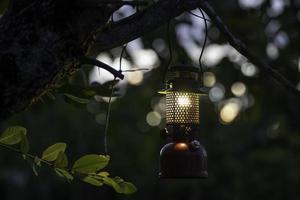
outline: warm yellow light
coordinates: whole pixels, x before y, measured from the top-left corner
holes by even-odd
[[[140,85],[143,80],[143,72],[139,71],[135,71],[137,72],[130,73],[129,72],[127,76],[128,82],[132,85]]]
[[[199,96],[197,93],[183,92],[177,91],[173,91],[166,94],[166,123],[169,124],[198,124],[199,122]]]
[[[191,101],[187,95],[180,95],[177,100],[179,106],[182,107],[187,107],[191,105]]]
[[[188,145],[185,143],[182,142],[180,143],[175,144],[174,148],[177,150],[187,150],[188,149]]]
[[[239,104],[235,102],[230,102],[226,104],[225,104],[221,110],[220,112],[220,116],[221,120],[225,123],[229,123],[233,121],[238,115],[239,114],[240,108]]]

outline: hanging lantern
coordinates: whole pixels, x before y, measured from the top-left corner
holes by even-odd
[[[166,86],[165,90],[158,92],[166,95],[166,128],[162,131],[162,135],[172,138],[172,141],[164,146],[161,150],[160,155],[160,169],[159,176],[162,178],[208,178],[207,167],[207,156],[204,147],[195,138],[199,130],[199,104],[200,96],[204,94],[200,89],[202,87],[198,68],[183,65],[181,66],[172,66],[167,76]]]

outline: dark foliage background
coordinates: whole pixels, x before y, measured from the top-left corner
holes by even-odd
[[[209,97],[204,98],[201,104],[201,141],[208,151],[209,180],[158,180],[158,161],[159,151],[163,143],[159,136],[159,127],[152,127],[147,124],[146,119],[147,114],[154,109],[151,106],[159,96],[157,92],[162,86],[161,82],[163,69],[167,62],[167,57],[162,55],[167,53],[166,48],[160,55],[160,66],[145,74],[142,84],[137,86],[130,86],[122,97],[113,102],[109,138],[109,149],[112,159],[109,167],[109,171],[133,182],[139,188],[138,192],[130,196],[118,195],[110,187],[96,188],[77,181],[69,184],[58,178],[51,169],[42,168],[38,177],[33,174],[30,165],[19,156],[5,150],[0,150],[0,194],[2,200],[28,199],[41,199],[45,200],[56,199],[139,199],[150,200],[157,199],[180,200],[213,199],[270,199],[274,200],[289,199],[299,199],[300,175],[300,130],[300,100],[270,78],[259,73],[252,77],[246,76],[241,72],[239,65],[226,57],[208,70],[213,72],[225,91],[224,99],[232,99],[231,85],[239,80],[247,86],[246,100],[254,102],[251,106],[245,107],[236,119],[227,125],[220,121],[219,112],[220,104],[211,102]],[[243,41],[261,57],[266,59],[297,86],[300,80],[300,60],[299,55],[300,35],[300,2],[296,0],[266,0],[256,6],[242,7],[244,1],[229,0],[225,1],[214,1],[215,8],[226,23]],[[38,154],[46,147],[56,142],[63,141],[68,144],[67,153],[73,161],[80,156],[89,153],[103,153],[103,138],[104,126],[96,122],[94,114],[88,112],[86,108],[78,108],[66,103],[58,93],[55,101],[47,99],[45,103],[39,102],[35,104],[26,112],[16,115],[1,126],[2,130],[9,125],[24,125],[29,131],[29,137],[32,148],[31,152]],[[172,43],[176,51],[172,62],[192,62],[172,33]],[[166,40],[164,27],[143,37],[144,48],[152,48],[153,41],[158,37]],[[210,26],[209,34],[210,44],[226,44],[225,40],[214,27]],[[183,23],[189,23],[189,18],[180,18],[171,22],[172,29]],[[272,13],[272,6],[280,2],[283,10]],[[280,24],[277,30],[269,32],[270,23]],[[101,104],[97,113],[105,113],[106,104]],[[284,46],[278,39],[278,34],[284,34]],[[4,10],[7,1],[1,1],[0,10]],[[82,84],[80,79],[74,79],[78,84]],[[120,48],[113,51],[120,52]],[[260,1],[249,1],[253,3]]]

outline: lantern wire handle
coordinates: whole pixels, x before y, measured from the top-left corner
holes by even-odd
[[[124,45],[123,46],[120,57],[119,64],[119,71],[122,72],[123,72],[122,69],[122,60],[126,50],[127,46],[128,43],[127,43]]]
[[[211,22],[211,20],[196,14],[191,11],[188,11],[188,13],[194,16],[199,18],[204,19],[209,22]]]
[[[203,69],[202,62],[201,62],[205,47],[207,42],[208,34],[208,30],[207,19],[206,19],[204,14],[201,8],[199,8],[200,14],[201,12],[202,17],[201,17],[197,15],[194,15],[204,20],[205,28],[205,35],[203,44],[199,58],[199,64],[201,75],[202,81],[203,79]]]

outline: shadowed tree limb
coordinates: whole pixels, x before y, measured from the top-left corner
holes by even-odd
[[[160,27],[168,22],[168,20],[172,19],[186,11],[194,9],[198,7],[202,8],[210,18],[211,20],[216,26],[226,37],[230,45],[243,55],[251,62],[257,66],[263,72],[265,76],[270,76],[283,86],[289,91],[298,96],[300,96],[300,91],[286,78],[280,73],[271,67],[268,63],[251,52],[247,46],[233,34],[220,18],[207,0],[192,0],[182,1],[162,0],[144,11],[133,15],[112,24],[102,30],[96,36],[95,40],[101,51],[104,51],[121,45],[144,35]]]
[[[79,60],[81,60],[81,64],[86,64],[93,65],[106,70],[109,72],[115,76],[113,77],[119,78],[123,80],[124,79],[124,75],[119,71],[118,71],[106,64],[99,61],[99,60],[91,58],[85,57],[83,57]]]
[[[264,60],[260,58],[256,55],[238,38],[234,35],[224,23],[220,17],[217,14],[214,9],[207,0],[200,0],[199,2],[200,6],[206,13],[210,18],[214,24],[220,31],[222,33],[226,36],[227,40],[231,46],[235,48],[238,52],[245,56],[246,58],[260,69],[261,69],[265,76],[270,76],[292,93],[297,96],[300,97],[300,91],[285,77],[280,73],[273,68]]]
[[[178,16],[186,11],[192,10],[200,6],[198,0],[160,0],[159,2],[153,5],[142,11],[136,13],[128,17],[108,25],[102,29],[96,34],[94,39],[97,46],[98,46],[97,50],[103,51],[108,50],[121,45],[125,43],[129,42],[150,32],[154,30],[159,28],[165,24],[170,20]]]

